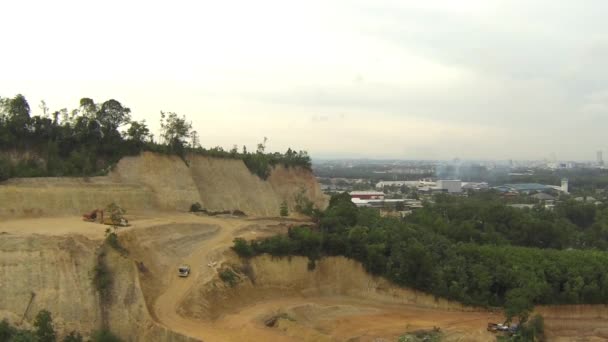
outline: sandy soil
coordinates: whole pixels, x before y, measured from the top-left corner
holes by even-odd
[[[178,215],[145,221],[141,221],[134,225],[131,235],[139,235],[144,232],[135,230],[148,227],[145,239],[149,238],[149,231],[160,225],[167,235],[155,237],[161,240],[170,235],[169,241],[178,241],[183,231],[191,229],[195,223],[200,230],[209,232],[197,240],[195,248],[189,247],[191,254],[179,255],[174,251],[168,251],[166,256],[161,257],[163,265],[155,264],[154,259],[141,255],[151,272],[165,273],[158,282],[162,285],[156,288],[143,287],[151,310],[159,323],[181,334],[207,341],[315,341],[320,340],[337,341],[355,339],[362,341],[371,341],[379,337],[394,339],[405,332],[420,329],[429,329],[439,325],[453,340],[486,341],[491,337],[485,330],[486,322],[501,319],[487,312],[458,312],[397,305],[378,304],[371,300],[364,300],[341,296],[302,296],[270,298],[236,307],[214,320],[198,318],[183,309],[184,303],[193,299],[192,292],[203,286],[217,286],[217,269],[225,260],[226,253],[235,237],[253,238],[286,230],[287,223],[274,220],[251,220],[234,218],[200,217],[188,215]],[[265,327],[264,319],[278,312],[287,312],[295,321],[281,320],[276,328]],[[159,250],[159,246],[167,246],[168,241],[151,242],[140,239],[130,241],[134,244],[130,249],[134,249],[136,245]],[[178,278],[175,269],[179,263],[191,264],[192,272],[188,278]],[[216,262],[216,267],[209,267],[209,262]],[[145,278],[142,282],[155,278]]]
[[[256,219],[161,213],[153,216],[130,217],[132,226],[118,230],[121,240],[130,251],[129,259],[143,264],[148,271],[139,273],[139,282],[147,310],[157,323],[182,335],[208,341],[391,341],[406,332],[421,329],[441,328],[447,341],[491,341],[495,337],[485,330],[486,322],[501,322],[502,314],[485,311],[462,311],[455,306],[432,307],[432,302],[415,293],[409,298],[398,298],[400,289],[389,289],[379,294],[370,292],[364,287],[356,288],[354,282],[367,282],[363,276],[348,276],[354,272],[363,272],[346,265],[344,261],[329,261],[314,274],[299,271],[306,260],[293,261],[291,268],[285,266],[286,261],[261,260],[254,265],[259,276],[259,283],[240,284],[232,290],[218,279],[218,269],[223,265],[239,261],[229,250],[235,236],[250,239],[286,231],[287,227],[296,222],[274,219]],[[599,306],[581,307],[562,310],[544,307],[547,327],[551,329],[551,341],[596,341],[607,340],[608,309]],[[0,222],[0,231],[13,236],[33,236],[37,235],[70,236],[82,235],[91,240],[103,239],[106,226],[82,221],[79,217],[65,217],[9,220]],[[176,272],[177,266],[183,263],[191,264],[192,274],[187,278],[178,278]],[[280,319],[274,327],[264,326],[264,320],[283,312],[290,319]],[[331,284],[336,279],[343,282],[332,289]],[[352,291],[348,288],[349,282],[353,282]],[[581,335],[581,329],[589,333]],[[217,305],[218,300],[226,305]]]
[[[73,235],[82,235],[90,239],[96,240],[105,238],[104,237],[107,226],[98,223],[84,222],[81,218],[73,216],[66,217],[46,218],[28,218],[0,221],[0,233],[5,233],[17,235],[24,235],[35,234],[56,236]]]

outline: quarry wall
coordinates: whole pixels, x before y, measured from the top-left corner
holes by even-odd
[[[165,211],[188,211],[191,204],[198,202],[206,209],[213,211],[230,210],[240,210],[251,216],[278,216],[280,204],[285,201],[293,213],[295,208],[295,196],[302,191],[318,208],[324,208],[328,203],[311,171],[298,168],[275,167],[266,181],[250,172],[241,160],[213,158],[195,155],[187,156],[188,165],[179,157],[146,152],[138,156],[122,158],[108,176],[84,178],[29,178],[11,179],[0,184],[0,217],[32,217],[39,216],[78,215],[96,208],[102,208],[113,201],[132,213],[160,210]]]

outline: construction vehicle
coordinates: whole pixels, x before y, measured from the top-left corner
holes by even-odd
[[[83,214],[82,219],[88,222],[98,222],[101,224],[114,226],[125,227],[129,226],[128,220],[123,217],[114,215],[114,218],[109,216],[104,216],[104,210],[95,209],[90,212]]]
[[[125,227],[129,226],[128,220],[127,220],[124,218],[120,218],[119,221],[115,222],[113,221],[111,217],[106,217],[103,221],[102,223],[106,225],[116,226],[121,227]]]
[[[99,223],[104,223],[104,211],[99,209],[95,209],[88,213],[83,214],[82,218],[84,221],[91,222],[97,222],[99,219]]]
[[[191,270],[189,265],[185,264],[183,264],[178,267],[178,276],[183,277],[188,277],[190,273]]]
[[[509,326],[508,324],[494,323],[488,323],[487,326],[487,331],[495,332],[510,332],[512,333],[518,330],[518,326],[516,325]]]

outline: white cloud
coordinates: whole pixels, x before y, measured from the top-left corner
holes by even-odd
[[[200,131],[205,144],[229,147],[235,143],[253,145],[266,135],[281,149],[288,146],[306,149],[317,155],[349,155],[394,157],[480,157],[541,158],[559,150],[558,157],[578,159],[592,158],[593,151],[601,147],[601,130],[608,122],[603,94],[608,75],[604,66],[608,54],[605,22],[608,6],[603,1],[569,2],[508,0],[482,1],[313,0],[300,3],[276,0],[248,1],[124,1],[27,0],[4,3],[0,31],[5,32],[0,59],[3,70],[0,79],[0,96],[26,95],[34,109],[42,98],[53,108],[74,107],[85,96],[101,101],[114,97],[132,108],[136,119],[144,118],[156,128],[160,109],[186,114]]]

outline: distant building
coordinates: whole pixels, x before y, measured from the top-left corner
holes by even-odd
[[[596,154],[597,159],[597,163],[599,166],[603,166],[604,165],[603,158],[603,151],[599,150],[598,152],[597,150],[597,156]]]
[[[438,180],[437,183],[437,188],[447,191],[449,193],[458,193],[462,192],[462,182],[459,180]]]
[[[520,183],[516,184],[507,184],[500,186],[494,188],[501,192],[512,192],[529,193],[535,191],[544,191],[554,189],[550,186],[537,183]]]
[[[395,186],[400,187],[404,186],[409,187],[418,187],[420,183],[419,181],[381,181],[376,184],[376,188],[379,189],[383,189],[384,187],[388,187]]]
[[[351,199],[358,198],[356,199],[367,200],[384,200],[385,196],[386,195],[382,192],[372,191],[355,191],[348,193],[351,197]]]
[[[420,200],[410,199],[361,199],[356,197],[352,197],[351,200],[357,207],[369,207],[382,209],[393,210],[397,209],[400,203],[404,210],[414,210],[422,208],[424,206]]]
[[[553,201],[557,198],[549,194],[545,193],[540,192],[542,193],[538,193],[531,196],[533,198],[542,201]]]
[[[487,189],[489,188],[489,184],[486,182],[463,182],[462,185],[462,189],[465,190],[482,190]]]
[[[561,191],[567,194],[568,194],[569,190],[569,185],[568,180],[567,178],[563,178],[561,181]]]

